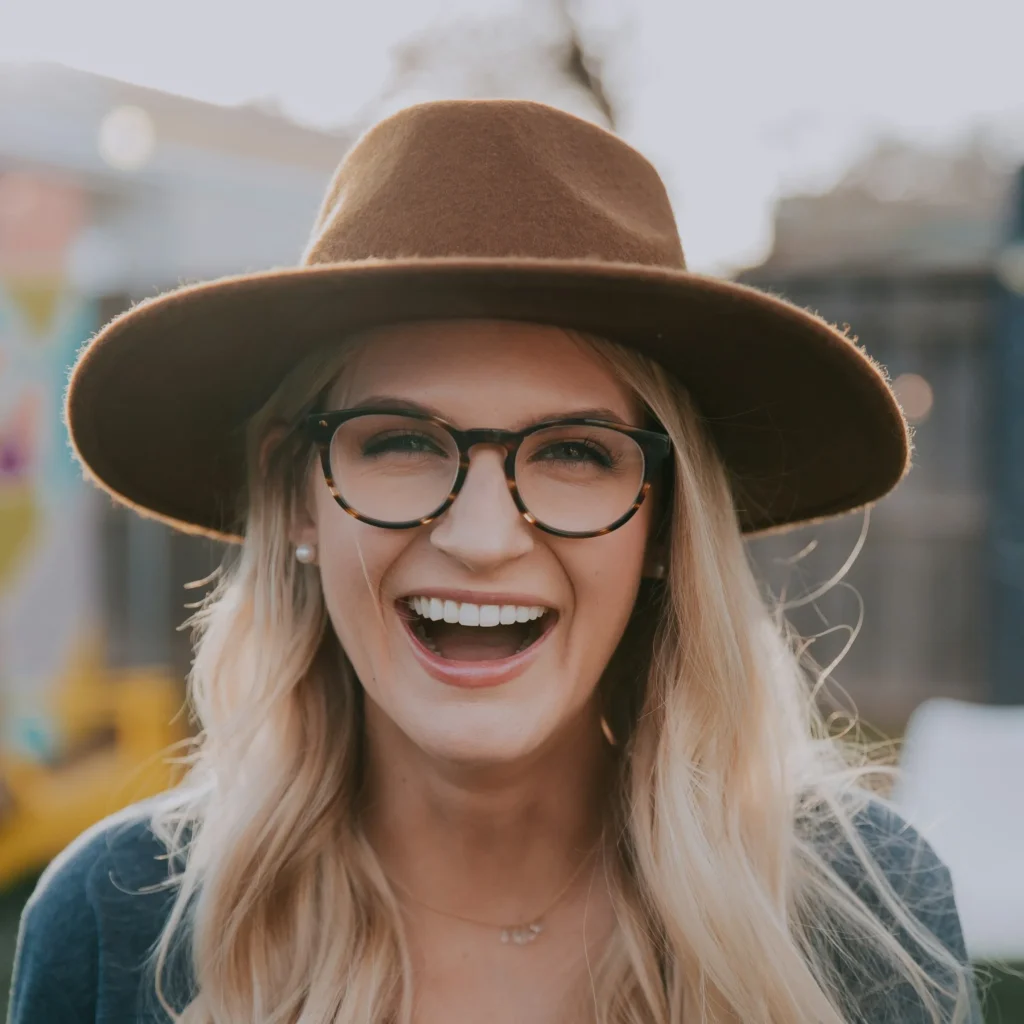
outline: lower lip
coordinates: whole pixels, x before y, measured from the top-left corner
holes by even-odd
[[[399,616],[409,639],[414,655],[429,675],[441,682],[451,686],[463,688],[481,688],[497,686],[509,681],[522,673],[537,658],[541,649],[557,624],[557,620],[548,625],[543,634],[527,649],[508,658],[479,661],[458,661],[442,658],[421,643],[414,631],[411,620],[399,612]]]

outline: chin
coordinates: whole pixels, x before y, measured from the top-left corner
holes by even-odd
[[[433,728],[425,729],[421,719],[410,739],[433,758],[464,766],[505,765],[528,759],[547,744],[552,735],[546,730],[537,730],[536,716],[531,716],[530,728],[516,729],[507,709],[498,713],[504,719],[496,722],[493,715],[452,715],[450,721],[437,723]]]

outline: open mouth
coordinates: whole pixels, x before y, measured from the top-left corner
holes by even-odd
[[[542,606],[498,605],[476,604],[422,596],[411,596],[398,600],[398,609],[416,640],[436,657],[455,662],[495,662],[517,656],[536,644],[555,623],[558,614],[553,609]]]

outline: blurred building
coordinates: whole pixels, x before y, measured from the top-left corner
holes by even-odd
[[[946,152],[923,149],[892,138],[880,142],[850,169],[829,193],[821,195],[793,195],[776,202],[773,250],[756,272],[766,274],[885,272],[990,268],[1005,240],[1007,207],[1011,176],[1006,160],[980,137],[962,148]]]
[[[981,144],[945,155],[887,141],[868,155],[829,194],[788,197],[777,204],[774,248],[764,264],[742,274],[740,279],[783,295],[838,324],[848,324],[872,356],[888,368],[900,401],[915,427],[914,468],[898,488],[872,511],[865,546],[842,583],[790,616],[804,635],[820,636],[811,649],[817,663],[826,667],[842,654],[863,610],[862,629],[833,675],[868,722],[898,730],[919,700],[940,695],[979,700],[1012,698],[1013,683],[992,661],[1002,630],[993,543],[995,498],[1006,473],[1024,473],[1024,448],[1016,471],[1008,454],[1000,466],[995,461],[1009,403],[1024,404],[1024,376],[1011,396],[1001,379],[1005,293],[998,272],[1009,232],[1013,173]],[[773,591],[798,599],[839,573],[858,542],[864,516],[858,515],[752,544],[752,550]]]
[[[227,109],[55,66],[0,66],[0,694],[3,704],[1,748],[46,762],[61,758],[67,740],[55,725],[51,697],[71,679],[116,666],[162,666],[180,681],[189,663],[189,638],[176,630],[186,616],[184,583],[207,575],[220,556],[211,544],[173,534],[163,527],[124,512],[84,483],[67,450],[60,409],[67,371],[79,346],[106,320],[135,301],[190,280],[296,263],[331,173],[350,141],[347,137],[309,130],[257,105]]]

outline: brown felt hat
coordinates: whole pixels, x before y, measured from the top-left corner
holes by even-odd
[[[819,519],[868,505],[893,488],[909,466],[909,431],[883,371],[848,336],[809,312],[759,290],[687,271],[674,217],[662,181],[647,159],[614,135],[569,114],[533,101],[479,100],[426,103],[402,110],[366,132],[335,172],[300,265],[183,287],[138,304],[103,328],[84,349],[71,376],[66,411],[73,447],[97,483],[122,502],[182,529],[236,540],[244,529],[239,506],[245,483],[244,426],[303,355],[360,330],[387,323],[458,318],[515,319],[589,331],[637,349],[664,365],[684,383],[705,419],[732,478],[739,524],[747,534]]]

